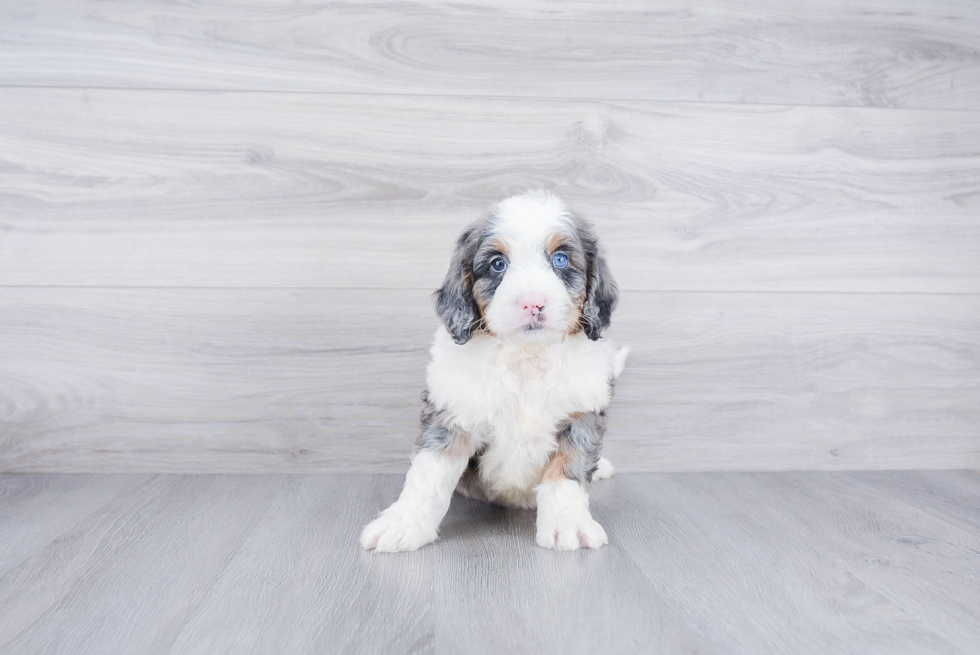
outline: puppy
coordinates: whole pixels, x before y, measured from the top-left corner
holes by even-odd
[[[627,351],[600,339],[618,300],[618,292],[589,223],[569,213],[558,196],[539,190],[503,200],[488,215],[469,226],[460,237],[443,285],[434,295],[436,308],[444,324],[436,333],[422,399],[421,428],[414,457],[399,499],[363,530],[360,542],[365,549],[387,552],[415,550],[434,541],[454,490],[464,495],[509,506],[537,508],[536,543],[544,548],[568,550],[600,547],[608,542],[606,533],[589,512],[589,490],[592,479],[611,476],[612,466],[600,457],[606,412],[612,398],[614,381],[624,366]]]

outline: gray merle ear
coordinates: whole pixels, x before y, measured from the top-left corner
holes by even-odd
[[[463,232],[457,243],[443,286],[434,293],[436,311],[457,344],[463,344],[470,340],[474,328],[479,318],[479,310],[472,293],[473,273],[472,269],[480,238],[480,231],[478,225],[473,225]]]
[[[612,313],[618,301],[618,288],[609,270],[608,265],[598,246],[597,240],[589,226],[579,222],[577,226],[586,255],[587,266],[586,287],[586,294],[582,309],[581,326],[590,340],[598,340],[601,336],[601,332],[609,326]]]

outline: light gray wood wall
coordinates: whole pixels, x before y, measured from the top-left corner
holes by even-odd
[[[0,22],[0,471],[179,471],[404,470],[414,432],[428,343],[436,324],[427,296],[440,280],[458,229],[496,199],[530,187],[552,188],[596,222],[625,295],[610,336],[634,349],[618,391],[606,452],[623,470],[959,468],[980,466],[980,14],[969,2],[640,3],[552,2],[207,4],[58,2],[5,3]]]
[[[0,81],[21,86],[91,87],[492,96],[657,99],[768,104],[909,107],[975,109],[980,103],[980,60],[977,53],[980,7],[968,0],[802,0],[790,3],[775,0],[630,0],[607,3],[596,0],[467,0],[463,2],[314,2],[309,0],[248,3],[238,0],[177,4],[161,0],[109,1],[15,0],[4,3],[0,37],[4,50]]]

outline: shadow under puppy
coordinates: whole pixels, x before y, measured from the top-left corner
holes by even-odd
[[[435,294],[436,309],[445,324],[436,333],[427,374],[417,449],[399,499],[362,530],[361,545],[382,552],[414,550],[435,540],[453,492],[509,506],[537,508],[536,541],[539,546],[558,549],[597,548],[609,542],[604,530],[589,514],[589,489],[592,479],[611,476],[613,466],[600,457],[606,410],[612,399],[614,382],[625,364],[627,348],[618,350],[600,337],[618,300],[618,292],[590,224],[568,212],[559,197],[539,190],[505,199],[461,234],[444,284]]]

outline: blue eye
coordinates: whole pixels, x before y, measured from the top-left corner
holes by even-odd
[[[502,273],[506,269],[507,265],[506,261],[502,258],[497,258],[491,261],[490,266],[491,270],[496,273]]]
[[[565,254],[561,253],[556,253],[553,257],[553,265],[557,268],[565,268],[568,263],[568,258]]]

